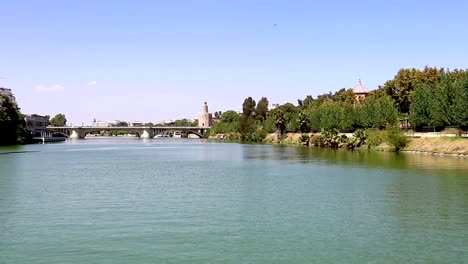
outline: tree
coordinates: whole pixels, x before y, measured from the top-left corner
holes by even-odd
[[[55,126],[65,126],[67,121],[65,115],[60,113],[61,114],[58,114],[50,120],[50,125]]]
[[[268,107],[269,103],[268,99],[266,97],[262,97],[258,102],[258,103],[256,107],[256,112],[257,116],[259,116],[263,117],[263,121],[265,119],[268,111]]]
[[[301,101],[303,102],[302,103],[303,107],[307,109],[308,108],[310,108],[314,101],[313,97],[311,95],[307,95],[305,99]]]
[[[210,131],[210,134],[214,136],[220,133],[230,133],[237,132],[239,127],[239,121],[241,117],[237,112],[232,110],[229,110],[221,114],[219,122],[215,122],[212,127]]]
[[[300,112],[299,112],[297,116],[299,124],[299,128],[301,133],[308,133],[310,130],[310,119],[308,115],[304,112],[302,111]]]
[[[426,66],[422,71],[414,68],[410,69],[400,69],[394,79],[387,81],[381,88],[384,92],[384,94],[389,95],[396,102],[399,112],[404,113],[408,113],[410,109],[411,99],[413,93],[417,85],[421,84],[425,84],[434,85],[439,82],[443,74],[444,69],[439,69]]]
[[[225,112],[221,115],[221,117],[220,121],[224,123],[228,123],[237,122],[240,120],[240,116],[237,112],[232,110],[229,110]]]
[[[355,100],[355,95],[352,89],[347,89],[343,88],[333,94],[332,96],[332,100],[336,102],[341,102],[346,104],[353,105]]]
[[[275,123],[277,131],[277,136],[280,137],[283,135],[284,130],[286,126],[286,121],[284,116],[285,116],[284,112],[280,109],[274,109],[276,110],[274,113]]]
[[[0,93],[0,130],[2,135],[0,138],[0,145],[14,145],[20,143],[24,143],[28,140],[29,134],[25,127],[25,122],[23,116],[20,114],[19,109],[15,102],[12,102],[9,97]]]
[[[218,119],[221,117],[222,113],[221,111],[215,111],[214,113],[214,117]]]
[[[459,125],[466,127],[468,126],[468,71],[464,71],[464,74],[459,74],[461,75],[458,79],[456,74],[455,76],[454,89],[456,94],[454,101],[454,116],[455,122]],[[455,73],[458,74],[458,72]]]
[[[410,108],[411,114],[410,119],[412,123],[416,126],[423,126],[427,125],[431,123],[432,115],[433,96],[432,93],[433,88],[432,88],[427,84],[420,84],[416,89],[412,97],[412,102]]]
[[[245,99],[243,105],[243,116],[248,117],[249,117],[255,113],[255,108],[256,104],[255,100],[252,99],[252,97],[249,97]]]
[[[388,96],[384,96],[384,97],[377,99],[373,97],[369,97],[365,100],[364,104],[360,105],[356,108],[357,122],[356,122],[358,127],[369,128],[383,128],[388,127],[396,123],[398,116],[398,112],[395,105],[394,100]]]

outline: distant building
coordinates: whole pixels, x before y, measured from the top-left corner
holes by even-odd
[[[358,85],[353,88],[353,91],[355,95],[355,100],[354,104],[356,105],[359,104],[364,101],[364,100],[367,96],[369,93],[369,92],[365,86],[363,86],[361,81],[360,79]]]
[[[132,121],[128,123],[128,126],[131,127],[141,127],[145,126],[145,123],[141,121]]]
[[[109,127],[128,127],[128,123],[124,121],[117,120],[107,121]]]
[[[16,99],[11,90],[11,89],[0,87],[0,94],[2,94],[8,97],[9,97],[12,102],[16,102]]]
[[[30,131],[33,136],[41,136],[42,133],[46,132],[46,127],[48,126],[49,122],[49,117],[35,114],[31,114],[33,115],[25,115],[24,119],[26,124],[26,129]]]
[[[93,121],[93,122],[92,126],[95,127],[109,127],[109,123],[106,121]]]
[[[213,123],[213,121],[212,114],[208,112],[208,107],[207,102],[204,102],[203,110],[199,115],[198,122],[198,126],[201,127],[210,127]]]

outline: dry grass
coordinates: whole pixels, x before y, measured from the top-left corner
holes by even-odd
[[[410,151],[417,151],[434,153],[457,154],[461,154],[468,155],[468,138],[446,138],[443,137],[439,138],[413,138],[411,142],[403,150]]]
[[[268,143],[277,143],[293,145],[297,145],[299,144],[299,140],[298,140],[301,135],[300,133],[288,133],[284,134],[282,138],[280,139],[279,140],[275,132],[267,135],[263,142]],[[311,135],[311,134],[312,133],[308,134]]]

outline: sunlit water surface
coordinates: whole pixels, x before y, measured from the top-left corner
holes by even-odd
[[[337,151],[309,148],[208,142],[200,140],[168,139],[141,140],[134,138],[92,138],[65,143],[0,148],[0,263],[468,263],[468,242],[468,159],[404,154]]]

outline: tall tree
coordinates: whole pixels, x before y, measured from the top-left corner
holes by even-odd
[[[256,105],[256,110],[257,116],[259,116],[263,117],[263,121],[265,119],[268,111],[268,107],[269,103],[268,99],[266,97],[262,97],[258,102],[257,107]]]
[[[50,125],[55,126],[65,126],[67,121],[65,115],[60,113],[61,114],[58,114],[50,120]]]
[[[411,114],[410,119],[412,124],[416,126],[424,126],[430,124],[432,119],[433,89],[430,85],[426,84],[420,84],[415,90],[414,94],[412,96],[412,102],[410,108]]]
[[[243,105],[243,116],[248,117],[252,116],[255,112],[256,103],[255,100],[252,99],[252,97],[249,97],[245,99]]]

